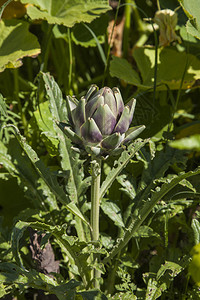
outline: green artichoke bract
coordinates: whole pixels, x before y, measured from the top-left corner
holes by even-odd
[[[124,105],[121,94],[118,88],[109,89],[109,87],[105,87],[98,90],[98,86],[92,85],[86,95],[78,101],[76,98],[68,96],[67,98],[68,114],[68,123],[58,122],[58,125],[68,138],[70,138],[73,143],[79,146],[79,149],[85,149],[90,154],[105,156],[112,154],[116,154],[123,150],[122,146],[128,143],[142,132],[146,126],[143,125],[130,128],[129,127],[132,121],[136,103],[135,99],[130,100],[126,106]]]

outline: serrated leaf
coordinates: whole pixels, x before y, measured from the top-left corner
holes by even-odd
[[[38,222],[26,222],[20,221],[16,223],[12,232],[12,248],[13,254],[17,262],[23,270],[24,269],[22,260],[19,249],[19,242],[23,235],[25,230],[29,227],[34,228],[32,229],[47,231],[53,235],[59,244],[63,247],[65,252],[67,252],[69,260],[70,260],[71,264],[75,263],[78,268],[80,276],[85,283],[89,282],[90,278],[89,272],[87,268],[87,259],[90,253],[83,253],[81,256],[81,250],[86,247],[88,247],[88,243],[81,242],[77,242],[77,238],[72,236],[68,236],[66,233],[66,226],[59,227],[61,226],[51,226],[44,223]]]
[[[11,176],[16,177],[20,186],[24,188],[26,196],[32,200],[34,207],[39,208],[46,209],[50,210],[57,209],[57,205],[55,197],[52,193],[51,195],[49,188],[38,174],[30,161],[27,157],[23,155],[23,151],[16,140],[17,139],[11,139],[7,149],[0,141],[0,162],[7,170]]]
[[[64,192],[64,190],[58,185],[57,178],[52,174],[49,171],[38,157],[36,153],[31,147],[31,146],[27,144],[24,137],[22,137],[18,129],[14,126],[10,125],[11,126],[15,129],[17,139],[35,168],[39,176],[43,179],[45,183],[60,202],[76,216],[89,225],[78,208],[74,203],[69,203],[69,200]]]
[[[52,116],[49,109],[49,105],[48,101],[46,101],[44,102],[39,104],[39,108],[33,113],[34,115],[35,120],[40,131],[42,132],[41,137],[45,144],[49,153],[52,155],[56,155],[58,152],[58,147],[59,141],[57,138],[57,136],[53,125],[53,121]]]
[[[8,170],[8,171],[11,175],[15,175],[19,173],[18,172],[14,164],[12,163],[10,155],[6,152],[8,152],[8,150],[4,144],[0,141],[0,164],[4,166],[4,168]]]
[[[106,215],[113,221],[115,225],[121,228],[124,228],[125,226],[122,217],[120,208],[118,207],[116,203],[109,201],[103,200],[101,203],[101,208]]]
[[[153,236],[158,238],[161,239],[160,235],[151,228],[147,226],[140,226],[140,227],[137,232],[134,233],[133,237],[138,238],[146,238],[151,237]]]
[[[115,163],[114,167],[111,170],[102,184],[100,191],[100,199],[104,197],[105,194],[116,178],[126,166],[128,163],[133,157],[148,141],[149,140],[145,140],[137,139],[135,142],[128,146],[128,149],[123,151],[120,157]]]
[[[84,174],[81,160],[79,160],[79,155],[71,149],[71,144],[70,140],[65,137],[65,136],[55,123],[54,125],[54,129],[57,135],[59,142],[59,150],[61,158],[61,166],[65,172],[69,172],[68,176],[67,187],[67,192],[69,193],[69,197],[73,202],[78,203],[79,199],[79,188],[81,189]],[[53,119],[59,121],[63,122],[63,121],[67,122],[67,110],[66,103],[63,99],[61,90],[53,78],[48,74],[43,74],[43,78],[45,83],[46,90],[49,97],[50,105],[50,109]]]
[[[27,13],[32,20],[39,19],[47,20],[48,23],[53,24],[62,24],[68,27],[71,27],[77,23],[84,22],[91,22],[101,14],[111,9],[107,0],[94,0],[96,1],[88,0],[79,0],[81,1],[73,0],[48,0],[50,1],[43,0],[29,0],[29,4],[34,4],[27,7]],[[21,0],[22,3],[27,3],[27,0]]]
[[[120,183],[123,188],[120,188],[120,190],[124,192],[126,194],[133,200],[135,198],[136,194],[136,181],[131,175],[124,171],[123,170],[123,174],[122,174],[116,178],[119,183]]]
[[[147,287],[145,300],[155,300],[159,298],[162,294],[162,292],[166,290],[167,287],[165,283],[159,284],[154,278],[150,278],[148,281],[148,283]]]
[[[152,191],[152,193],[151,198],[148,199],[140,209],[136,209],[134,213],[133,212],[132,220],[129,225],[123,236],[118,242],[111,252],[108,257],[104,259],[105,264],[106,263],[111,259],[120,251],[125,247],[134,234],[139,228],[150,213],[156,204],[169,192],[184,179],[200,174],[200,167],[196,169],[196,170],[185,173],[178,175],[174,178],[172,178],[170,182],[166,183],[164,183],[158,191]]]
[[[59,300],[71,299],[72,300],[74,299],[76,293],[75,288],[80,285],[80,282],[76,281],[73,279],[65,283],[56,282],[58,280],[35,270],[25,270],[17,265],[13,263],[0,263],[0,270],[1,272],[0,279],[3,283],[6,291],[11,292],[10,287],[13,293],[13,285],[20,286],[20,288],[25,290],[28,286],[31,288],[42,290],[51,294],[56,295]]]
[[[18,67],[22,65],[21,59],[26,56],[34,56],[34,57],[40,53],[40,46],[38,42],[36,37],[29,31],[29,23],[19,20],[1,20],[0,25],[0,72],[4,71],[5,68],[14,68]]]
[[[2,95],[0,93],[0,114],[1,112],[0,117],[1,115],[1,114],[5,117],[7,117],[7,111],[6,104],[4,100]]]
[[[177,276],[183,269],[184,268],[180,265],[174,262],[169,261],[165,261],[165,262],[160,268],[157,273],[157,280],[161,279],[162,275],[163,277],[166,271],[170,271],[169,274],[171,278],[172,276],[172,278]]]
[[[167,147],[163,153],[163,151],[158,153],[152,161],[149,153],[146,152],[142,150],[142,158],[139,157],[137,158],[143,160],[144,164],[144,169],[142,173],[141,179],[137,192],[136,200],[137,202],[139,198],[147,199],[151,190],[155,185],[155,180],[162,180],[163,177],[169,166],[179,162],[183,164],[184,160],[183,154],[179,151],[174,150],[169,147]]]

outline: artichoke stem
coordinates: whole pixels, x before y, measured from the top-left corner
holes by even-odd
[[[91,194],[91,220],[92,236],[92,240],[94,241],[98,241],[99,237],[99,219],[100,199],[100,193],[101,173],[101,159],[96,159],[92,161],[92,175]],[[98,270],[94,270],[93,279],[94,277],[95,283],[95,288],[99,288],[99,280],[96,278],[100,279],[101,275],[101,274]],[[98,261],[98,257],[94,255],[94,262]]]

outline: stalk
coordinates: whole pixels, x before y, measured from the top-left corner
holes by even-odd
[[[100,192],[101,172],[101,159],[96,159],[92,161],[92,173],[91,194],[91,220],[92,236],[92,240],[94,241],[98,241],[99,237],[99,219],[100,199]],[[95,281],[95,288],[99,288],[100,287],[98,279],[101,277],[101,273],[97,270],[95,269],[93,274],[93,278]],[[95,254],[93,258],[95,263],[97,260],[98,262],[98,258]]]
[[[123,36],[123,56],[126,57],[127,57],[129,45],[129,36],[131,24],[131,15],[132,9],[130,5],[128,5],[132,2],[130,0],[126,0],[126,4],[127,4],[125,7],[125,20]]]

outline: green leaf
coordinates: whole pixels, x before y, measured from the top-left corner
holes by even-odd
[[[38,222],[26,222],[20,221],[16,223],[12,233],[12,248],[13,254],[17,262],[23,270],[24,269],[22,260],[19,249],[19,242],[23,235],[25,230],[29,227],[33,228],[33,229],[46,231],[50,233],[54,236],[56,240],[62,248],[63,251],[66,252],[69,260],[72,265],[75,264],[77,267],[80,275],[85,285],[90,281],[89,268],[87,261],[89,255],[89,251],[85,252],[86,253],[81,253],[82,249],[88,247],[88,243],[84,242],[78,242],[76,237],[66,235],[66,226],[64,225],[61,227],[57,225],[55,226],[51,226],[44,223]]]
[[[38,174],[44,181],[51,191],[62,204],[70,211],[76,216],[89,225],[78,208],[77,207],[73,202],[69,203],[69,200],[64,191],[58,184],[57,179],[55,175],[51,174],[49,170],[47,169],[43,163],[38,157],[36,153],[31,147],[31,146],[27,144],[24,137],[22,137],[18,129],[15,126],[9,125],[15,129],[16,135],[20,145],[25,152],[35,168],[35,169]]]
[[[152,193],[151,198],[148,199],[139,210],[137,208],[133,214],[132,219],[132,220],[129,225],[126,232],[125,232],[123,237],[119,240],[118,241],[116,245],[111,252],[108,257],[104,259],[104,263],[108,262],[111,259],[120,251],[124,248],[135,233],[139,228],[150,213],[156,204],[169,192],[183,180],[192,176],[200,174],[200,167],[196,169],[196,170],[185,173],[179,175],[174,177],[166,183],[163,184],[158,190],[152,191]],[[141,199],[143,203],[143,196]]]
[[[166,172],[170,166],[176,163],[184,163],[184,158],[183,153],[182,153],[178,150],[170,148],[171,147],[166,147],[165,152],[162,151],[157,154],[153,160],[151,160],[150,154],[143,149],[142,150],[142,155],[141,157],[138,153],[137,157],[139,161],[140,159],[144,164],[144,168],[141,175],[141,179],[139,185],[138,184],[137,194],[134,200],[134,203],[138,203],[138,205],[140,204],[139,199],[143,199],[144,200],[148,199],[151,189],[155,187],[156,183],[157,180],[161,180]]]
[[[33,34],[29,32],[29,23],[19,20],[1,20],[0,25],[0,72],[4,71],[5,68],[14,68],[18,67],[22,65],[22,58],[26,56],[34,57],[40,53],[40,46],[36,38]]]
[[[132,200],[135,198],[136,194],[136,180],[129,174],[125,171],[123,171],[123,173],[115,179],[121,184],[122,188],[120,188],[120,190],[127,194]]]
[[[157,78],[157,90],[166,90],[167,86],[172,90],[180,88],[181,82],[182,86],[182,89],[186,89],[190,88],[195,87],[196,80],[200,79],[200,60],[195,56],[191,54],[184,52],[179,52],[174,48],[166,47],[164,48],[159,48],[158,51]],[[155,64],[155,49],[146,47],[139,47],[134,50],[133,55],[142,78],[142,82],[135,79],[139,76],[133,68],[125,59],[119,58],[115,58],[111,61],[110,70],[110,74],[114,77],[116,77],[126,82],[137,86],[143,89],[153,88],[154,84]],[[182,78],[185,73],[184,79],[182,83]],[[187,67],[186,72],[185,71],[185,67]]]
[[[62,24],[68,27],[72,27],[74,24],[82,22],[91,22],[102,14],[111,9],[107,0],[79,0],[81,1],[73,0],[48,0],[50,1],[42,0],[29,0],[28,3],[34,5],[29,5],[27,8],[27,13],[32,20],[39,19],[47,20],[48,23],[53,24]],[[21,2],[26,4],[28,0],[21,0]]]
[[[6,168],[10,175],[17,178],[18,182],[24,189],[26,196],[32,200],[32,204],[37,208],[44,210],[52,210],[57,209],[57,205],[55,197],[50,191],[49,188],[42,179],[27,156],[24,154],[22,149],[16,140],[17,139],[11,139],[7,149],[0,141],[0,163]]]
[[[144,238],[153,237],[153,236],[158,238],[161,239],[160,235],[157,233],[151,228],[147,226],[140,226],[140,227],[137,232],[134,233],[133,237],[138,238]]]
[[[65,137],[65,136],[56,124],[54,124],[54,129],[57,135],[59,142],[59,150],[61,158],[61,166],[64,171],[69,172],[67,188],[68,193],[71,200],[76,203],[79,201],[78,196],[78,185],[80,185],[84,175],[78,158],[78,154],[74,152],[71,148],[71,144],[70,140]],[[52,116],[54,120],[63,122],[63,121],[67,122],[67,111],[66,102],[63,100],[62,93],[59,87],[52,77],[48,74],[43,74],[43,78],[45,83],[46,90],[49,97],[50,105],[50,109]],[[79,163],[78,171],[77,173],[77,167]]]
[[[3,116],[6,117],[8,116],[7,111],[6,104],[2,95],[0,93],[0,114],[1,112]],[[0,115],[1,117],[1,113]]]
[[[93,290],[85,291],[77,293],[77,294],[81,296],[81,298],[77,298],[77,300],[95,300],[93,299],[98,300],[106,300],[108,299],[101,291],[94,289]]]
[[[200,224],[198,220],[196,219],[192,219],[191,225],[192,231],[193,229],[194,239],[195,245],[199,244],[200,242]]]
[[[103,200],[101,203],[101,208],[106,215],[113,221],[115,225],[121,228],[124,228],[125,226],[122,217],[120,208],[118,207],[116,203],[109,201]]]
[[[96,47],[97,45],[95,38],[93,36],[84,25],[85,24],[77,24],[73,27],[72,32],[72,38],[75,43],[84,47]],[[96,19],[90,23],[89,27],[95,35],[98,40],[99,43],[101,44],[105,42],[105,33],[107,29],[108,23],[108,17],[106,14],[99,17],[101,18]]]
[[[48,101],[46,101],[44,102],[39,104],[39,109],[33,113],[34,115],[34,117],[38,127],[42,133],[41,136],[41,137],[45,144],[47,148],[49,154],[54,155],[58,154],[58,147],[59,141],[58,141],[56,132],[54,128],[53,123],[52,116],[49,108],[49,104]]]
[[[184,11],[189,19],[186,25],[187,32],[193,36],[199,39],[200,39],[200,9],[198,1],[194,0],[179,0],[180,3],[183,8]]]
[[[111,170],[104,181],[101,186],[100,193],[100,199],[102,199],[109,188],[112,184],[116,178],[126,166],[130,160],[136,153],[138,151],[148,142],[148,139],[146,140],[137,139],[135,142],[128,146],[128,149],[123,151],[120,157],[117,161],[116,160],[114,166]]]
[[[59,283],[56,279],[44,274],[39,272],[35,270],[25,270],[17,265],[13,263],[0,263],[0,270],[1,272],[0,279],[4,286],[6,293],[13,291],[13,286],[20,287],[20,291],[26,290],[27,286],[31,288],[42,290],[49,294],[53,294],[57,296],[59,300],[63,300],[67,299],[71,300],[75,299],[76,290],[75,292],[76,287],[80,285],[80,282],[76,281],[73,279],[65,283]]]
[[[178,140],[172,141],[169,144],[171,147],[182,150],[200,151],[200,134],[196,134],[189,137],[186,137]]]
[[[159,298],[162,294],[162,292],[166,290],[167,287],[165,283],[159,284],[155,278],[151,278],[148,281],[148,283],[147,287],[145,300],[155,300]]]
[[[114,56],[113,56],[111,61],[110,64],[110,74],[112,77],[116,77],[123,80],[128,83],[134,85],[139,86],[137,87],[142,86],[142,84],[139,75],[133,68],[131,64],[125,59]]]
[[[177,276],[183,269],[183,267],[181,265],[174,262],[169,261],[165,261],[165,262],[160,268],[157,273],[157,280],[158,280],[163,276],[165,275],[166,271],[170,270],[170,277],[172,277],[172,278]]]

